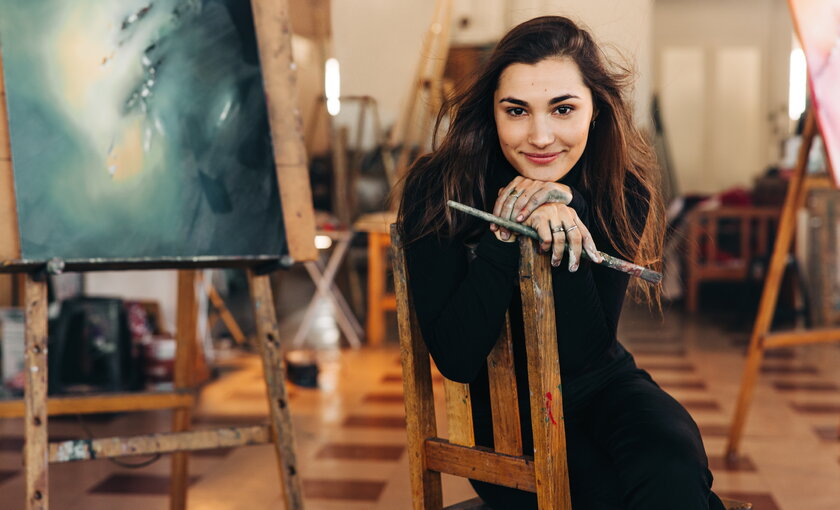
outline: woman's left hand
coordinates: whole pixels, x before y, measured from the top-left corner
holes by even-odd
[[[572,199],[572,189],[563,184],[529,179],[518,175],[504,188],[499,191],[499,197],[494,206],[493,214],[500,217],[518,222],[524,222],[539,206],[549,203],[556,203],[568,205]]]

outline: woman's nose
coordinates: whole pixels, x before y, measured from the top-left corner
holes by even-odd
[[[547,121],[536,116],[531,122],[528,140],[530,144],[536,147],[545,147],[551,144],[554,140],[554,135],[550,128]]]

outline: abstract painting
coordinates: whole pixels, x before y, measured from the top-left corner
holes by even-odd
[[[790,4],[802,47],[806,56],[811,86],[813,102],[816,106],[817,118],[834,174],[834,184],[840,184],[840,92],[840,26],[840,0],[790,0]]]
[[[0,0],[0,45],[6,86],[15,191],[23,260],[108,260],[279,256],[284,248],[283,222],[252,14],[248,0]]]

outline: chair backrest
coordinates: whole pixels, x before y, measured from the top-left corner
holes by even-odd
[[[534,446],[534,457],[522,455],[521,435],[509,319],[488,360],[495,451],[475,446],[469,385],[444,380],[449,439],[438,438],[429,354],[421,335],[412,304],[402,242],[393,224],[391,228],[394,274],[405,397],[410,471],[414,510],[438,510],[442,508],[441,472],[535,492],[541,509],[571,510],[570,502],[559,360],[549,257],[541,255],[535,242],[524,237],[519,241],[521,249],[519,279],[522,301]]]

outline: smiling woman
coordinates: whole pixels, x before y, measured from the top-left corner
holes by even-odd
[[[584,249],[593,261],[599,261],[598,250],[651,266],[660,260],[662,236],[662,206],[656,182],[657,170],[650,147],[634,127],[630,106],[624,98],[630,79],[628,71],[610,64],[587,32],[563,17],[541,17],[516,26],[498,44],[479,75],[461,91],[439,115],[451,123],[437,149],[416,161],[406,178],[398,223],[404,241],[409,283],[422,336],[440,372],[449,379],[470,384],[476,445],[494,445],[486,363],[509,309],[520,410],[528,409],[529,395],[522,315],[516,284],[519,251],[510,232],[452,212],[444,205],[451,199],[529,226],[539,233],[542,250],[551,252],[552,276],[572,507],[584,509],[723,509],[723,505],[711,489],[712,478],[698,428],[684,408],[654,383],[617,339],[617,327],[629,277],[593,264],[580,256]],[[478,495],[493,509],[537,509],[535,494],[473,480]],[[534,451],[528,412],[520,412],[524,455]],[[640,287],[643,293],[656,300],[656,288]]]

